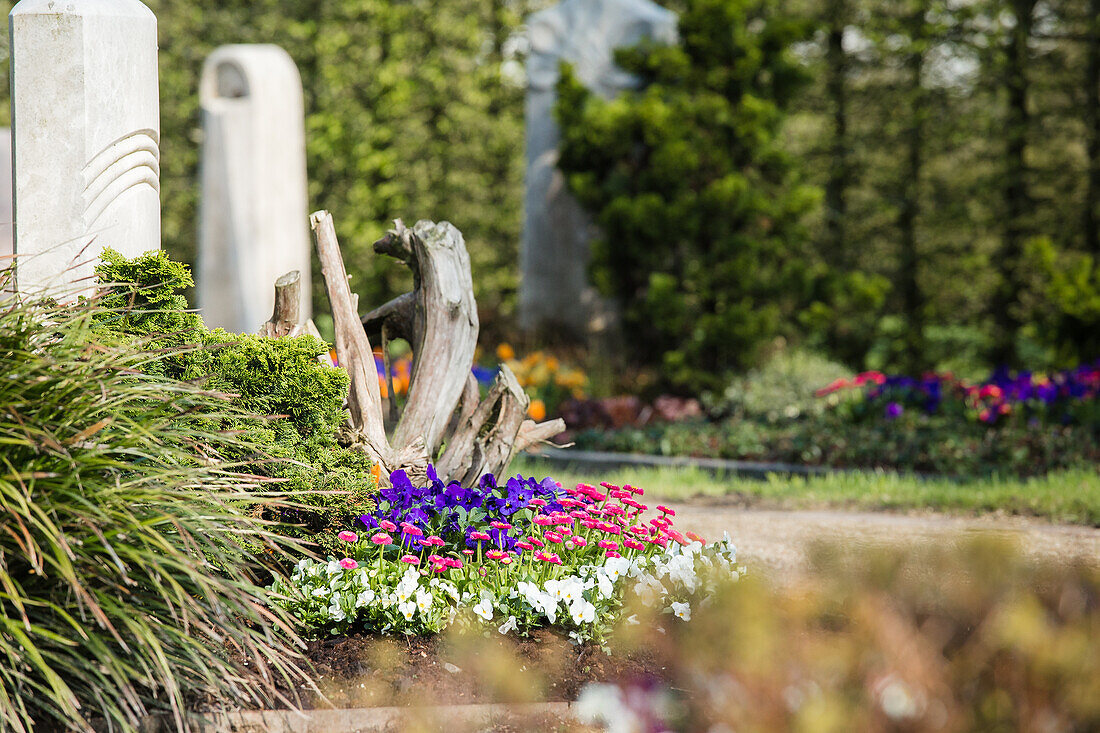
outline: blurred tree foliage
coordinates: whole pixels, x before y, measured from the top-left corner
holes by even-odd
[[[842,357],[857,364],[862,353],[868,366],[916,370],[937,366],[961,352],[975,353],[987,362],[1042,368],[1095,357],[1100,323],[1095,306],[1100,287],[1092,268],[1100,241],[1100,0],[981,0],[977,2],[849,0],[784,0],[785,13],[813,19],[818,29],[812,42],[799,49],[814,81],[797,100],[785,130],[788,149],[804,164],[808,179],[826,189],[825,205],[810,221],[813,239],[832,267],[852,267],[889,278],[892,286],[882,311],[864,320],[874,327],[856,332]]]
[[[935,366],[962,353],[1035,368],[1095,357],[1100,323],[1100,125],[1100,0],[727,0],[662,0],[687,19],[684,49],[626,54],[623,60],[653,87],[606,106],[587,104],[571,113],[577,123],[604,122],[565,141],[576,150],[607,140],[592,163],[602,165],[648,134],[631,153],[661,153],[624,161],[614,176],[573,179],[583,198],[602,210],[602,201],[631,203],[605,212],[606,247],[597,246],[597,273],[604,288],[635,288],[627,319],[648,313],[649,335],[691,324],[682,344],[646,346],[681,384],[693,367],[751,364],[753,342],[775,331],[858,366],[914,370]],[[450,219],[467,235],[484,330],[504,329],[515,300],[523,168],[523,17],[551,0],[224,0],[148,0],[160,23],[164,237],[172,256],[193,262],[197,223],[198,80],[204,58],[221,43],[278,43],[297,61],[305,86],[311,207],[333,210],[355,287],[366,305],[377,304],[409,286],[407,270],[375,257],[369,247],[395,217]],[[9,119],[6,34],[0,41],[0,121]],[[710,28],[691,29],[692,15],[741,29],[726,39]],[[725,242],[703,256],[678,257],[706,249],[702,241]],[[629,283],[620,257],[637,257]],[[612,122],[630,133],[620,140],[607,133]],[[820,203],[812,202],[804,183],[821,189]],[[683,242],[668,238],[670,222]]]
[[[299,65],[305,92],[310,207],[332,210],[349,272],[365,306],[377,305],[412,286],[407,270],[373,254],[371,244],[399,217],[411,223],[420,218],[449,219],[464,232],[471,257],[483,322],[492,323],[497,313],[510,314],[514,300],[522,170],[522,82],[509,83],[502,71],[506,57],[516,55],[516,44],[510,40],[526,8],[504,0],[411,0],[395,3],[378,0],[199,0],[148,0],[160,22],[165,240],[174,255],[191,261],[196,234],[196,173],[200,119],[196,89],[203,59],[223,43],[275,43],[285,48]],[[315,292],[322,293],[320,277],[314,277]]]

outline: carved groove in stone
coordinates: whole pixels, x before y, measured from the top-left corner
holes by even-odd
[[[93,224],[119,196],[127,190],[145,184],[160,192],[160,177],[158,135],[154,130],[145,129],[130,133],[109,145],[89,161],[82,172],[85,183],[83,194],[86,221]]]

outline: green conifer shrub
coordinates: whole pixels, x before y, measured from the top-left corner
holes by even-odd
[[[774,0],[687,0],[680,5],[679,44],[668,46],[645,45],[616,52],[619,65],[639,77],[640,88],[608,102],[588,92],[567,68],[559,83],[556,112],[562,127],[560,167],[566,174],[569,186],[600,227],[602,235],[593,245],[593,279],[601,291],[619,301],[634,355],[646,363],[661,365],[668,383],[693,391],[721,388],[725,372],[752,365],[758,348],[778,334],[808,288],[810,262],[802,216],[821,198],[819,190],[801,183],[778,135],[788,104],[804,82],[803,70],[792,54],[792,45],[804,38],[806,27],[777,12]]]
[[[169,350],[150,364],[149,370],[172,378],[201,384],[204,388],[233,395],[245,414],[223,427],[245,434],[250,442],[263,447],[263,454],[231,456],[236,460],[248,461],[249,471],[279,480],[278,490],[296,492],[296,500],[309,507],[283,514],[280,518],[304,526],[302,534],[329,549],[335,545],[334,533],[353,525],[357,517],[370,508],[374,482],[369,461],[363,452],[339,444],[336,435],[346,415],[343,403],[350,383],[345,371],[322,363],[328,352],[327,344],[313,336],[274,338],[207,330],[197,314],[189,311],[181,291],[193,284],[188,266],[170,260],[164,251],[148,253],[129,259],[108,248],[96,272],[105,289],[99,300],[109,309],[99,316],[98,331],[115,339],[135,341],[150,350]]]

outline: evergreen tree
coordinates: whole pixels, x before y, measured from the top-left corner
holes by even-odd
[[[805,27],[778,14],[772,0],[687,0],[679,10],[680,43],[670,47],[646,46],[617,53],[619,64],[640,77],[641,88],[608,102],[590,94],[568,70],[560,80],[557,113],[562,124],[561,167],[580,203],[593,213],[603,233],[593,247],[594,278],[599,288],[619,300],[632,351],[646,362],[660,364],[666,381],[686,389],[717,387],[725,371],[750,365],[759,346],[780,332],[809,286],[811,260],[801,218],[819,199],[819,191],[800,182],[778,135],[787,107],[806,79],[791,46],[805,36]]]

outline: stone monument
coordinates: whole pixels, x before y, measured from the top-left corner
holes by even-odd
[[[310,244],[308,222],[303,96],[300,77],[294,62],[282,48],[274,45],[229,45],[218,48],[205,60],[200,87],[203,128],[199,248],[197,273],[198,303],[206,325],[236,332],[255,332],[273,313],[275,279],[292,270],[299,270],[302,278],[300,315],[304,319],[310,317]]]
[[[648,0],[565,0],[557,5],[529,16],[530,53],[527,64],[528,90],[526,109],[526,172],[523,231],[520,256],[520,322],[525,329],[564,327],[578,336],[588,332],[597,301],[586,276],[592,224],[568,191],[563,176],[556,166],[560,133],[553,114],[560,61],[572,63],[579,80],[590,90],[606,99],[636,85],[636,80],[613,64],[614,49],[634,45],[648,37],[669,44],[676,40],[676,14]]]
[[[160,247],[159,149],[159,108],[156,17],[140,0],[21,0],[10,13],[14,188],[14,249],[17,256],[16,283],[20,291],[71,295],[91,288],[94,267],[99,254],[107,245],[130,257]]]
[[[11,156],[11,130],[7,128],[0,128],[0,270],[5,270],[11,263],[11,258],[14,252],[13,229],[13,210]]]

